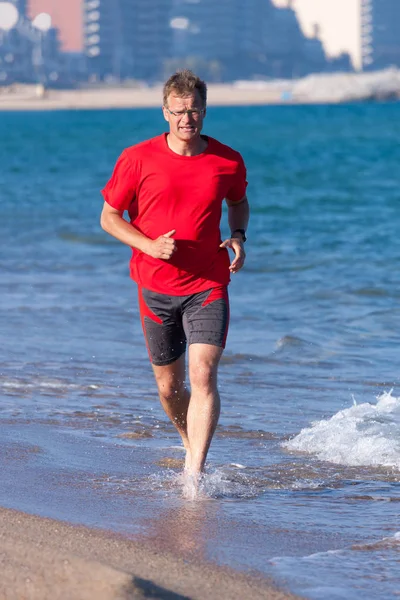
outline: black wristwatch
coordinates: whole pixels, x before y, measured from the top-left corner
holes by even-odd
[[[231,238],[233,237],[235,233],[239,232],[242,236],[243,240],[241,241],[246,242],[247,239],[245,230],[243,229],[238,228],[231,232]]]

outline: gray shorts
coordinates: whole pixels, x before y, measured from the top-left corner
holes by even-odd
[[[224,348],[227,336],[229,323],[229,300],[227,286],[219,286],[202,292],[187,296],[172,296],[158,293],[139,287],[139,306],[143,330],[151,362],[155,365],[161,366],[171,364],[185,353],[187,344],[199,343],[208,344]]]

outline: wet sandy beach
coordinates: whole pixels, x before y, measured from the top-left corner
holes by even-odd
[[[73,526],[62,522],[5,509],[0,509],[0,538],[1,542],[0,565],[2,576],[0,582],[0,597],[4,600],[24,599],[41,600],[73,599],[78,600],[102,600],[140,598],[159,598],[177,600],[186,598],[215,600],[226,598],[239,600],[243,598],[281,600],[295,597],[277,590],[261,578],[251,577],[205,564],[201,565],[192,564],[144,545],[111,533],[79,526]]]

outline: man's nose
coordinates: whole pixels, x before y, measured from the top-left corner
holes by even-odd
[[[187,124],[193,121],[193,117],[191,112],[185,112],[182,118],[183,123],[186,124]]]

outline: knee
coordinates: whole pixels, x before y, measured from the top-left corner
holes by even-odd
[[[195,365],[190,369],[190,380],[191,388],[201,389],[203,392],[213,391],[216,389],[217,381],[217,366],[202,362]]]
[[[171,401],[175,399],[180,397],[184,391],[184,384],[173,379],[167,378],[161,378],[156,380],[157,382],[158,392],[161,400]]]

